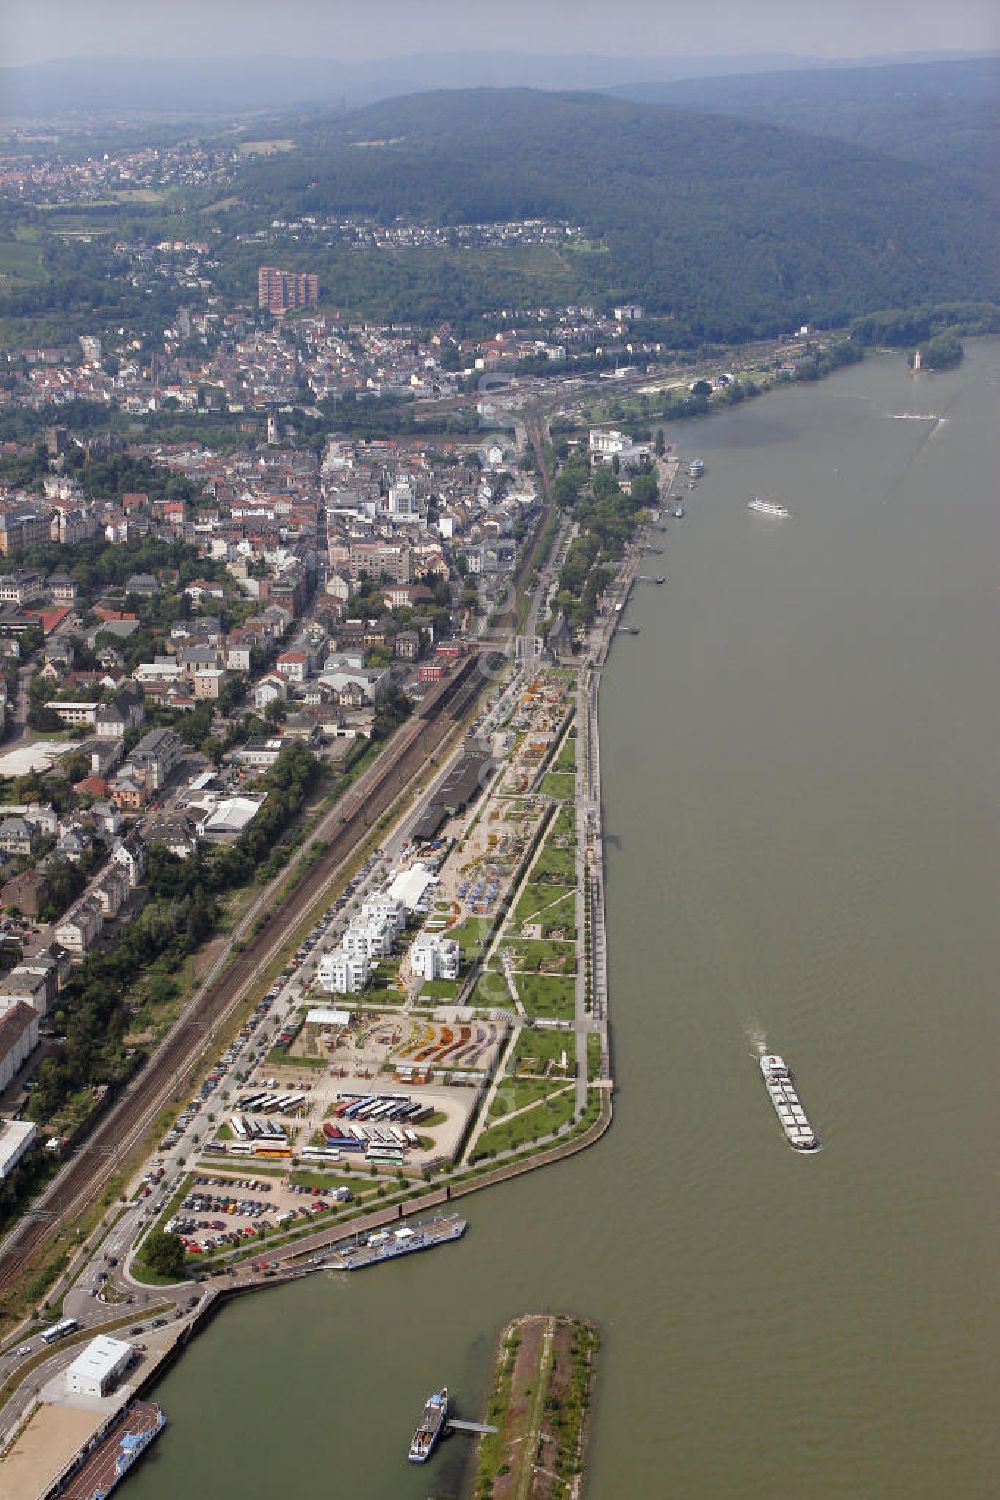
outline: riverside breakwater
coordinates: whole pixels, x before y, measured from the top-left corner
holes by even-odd
[[[995,1246],[1000,1232],[991,1154],[981,1146],[995,1137],[1000,833],[996,796],[1000,660],[997,656],[1000,343],[970,343],[961,369],[915,381],[902,358],[881,358],[666,434],[686,454],[703,454],[707,472],[664,538],[666,587],[637,589],[629,607],[641,636],[616,642],[600,691],[600,747],[616,1090],[614,1126],[594,1148],[461,1202],[470,1230],[460,1245],[358,1277],[327,1274],[228,1306],[155,1391],[171,1424],[129,1483],[130,1500],[208,1491],[220,1500],[330,1486],[333,1467],[362,1500],[413,1500],[460,1495],[468,1448],[447,1442],[424,1474],[405,1465],[415,1403],[446,1382],[466,1417],[482,1414],[499,1330],[527,1307],[575,1310],[595,1319],[604,1335],[589,1454],[588,1500],[673,1494],[705,1500],[772,1500],[778,1492],[820,1500],[988,1500],[1000,1460],[993,1404],[997,1319]],[[760,1034],[794,1067],[825,1149],[813,1158],[788,1151],[761,1086],[754,1039]],[[787,522],[747,513],[754,493],[786,503]]]

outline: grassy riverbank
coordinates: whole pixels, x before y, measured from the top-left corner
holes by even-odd
[[[485,1419],[499,1430],[481,1438],[472,1492],[473,1500],[562,1500],[580,1492],[589,1411],[592,1400],[599,1334],[591,1322],[566,1315],[534,1314],[519,1318],[505,1328],[499,1341],[496,1370]]]

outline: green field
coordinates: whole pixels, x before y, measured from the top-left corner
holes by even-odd
[[[504,1123],[488,1127],[479,1138],[471,1156],[473,1162],[509,1150],[514,1149],[548,1135],[574,1118],[574,1090],[570,1085],[565,1092],[542,1101],[524,1113]]]
[[[10,282],[27,283],[38,283],[46,281],[48,277],[41,264],[41,253],[38,243],[20,239],[0,240],[0,278],[6,285]]]
[[[552,833],[531,869],[530,878],[532,882],[550,881],[567,886],[574,886],[576,879],[576,851],[572,844],[568,847],[561,848],[554,845],[553,840],[556,835]]]
[[[515,938],[509,940],[505,938],[503,946],[511,952],[514,969],[520,972],[543,971],[558,974],[572,974],[575,969],[576,948],[574,942],[537,939],[530,940]]]
[[[496,1120],[527,1106],[545,1100],[554,1090],[564,1087],[567,1080],[562,1078],[548,1080],[519,1078],[504,1081],[498,1089],[493,1099],[489,1113],[490,1121]]]
[[[478,956],[491,926],[490,920],[486,918],[470,917],[464,922],[453,927],[447,931],[447,937],[459,943],[463,962],[468,964]]]
[[[568,800],[573,798],[575,794],[576,779],[574,773],[561,770],[554,770],[546,773],[542,780],[541,791],[545,794],[561,800]]]
[[[516,926],[547,913],[547,909],[569,897],[575,896],[575,887],[568,884],[563,885],[531,880],[523,889],[513,913],[513,919]]]
[[[570,977],[530,974],[516,974],[515,983],[525,1009],[530,1016],[538,1015],[560,1019],[572,1019],[575,1012],[575,979]]]
[[[444,1000],[455,1000],[461,988],[461,981],[439,979],[423,982],[419,997],[421,1002],[428,1002]]]
[[[576,738],[575,733],[569,733],[553,763],[553,770],[557,772],[575,772],[577,763],[576,758]]]
[[[566,1053],[568,1067],[571,1073],[575,1066],[575,1038],[572,1032],[541,1030],[523,1027],[514,1048],[510,1062],[510,1071],[523,1075],[540,1075],[548,1062],[558,1066],[561,1060],[562,1052]]]

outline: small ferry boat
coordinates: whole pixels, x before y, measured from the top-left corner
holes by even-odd
[[[673,516],[678,519],[683,518],[686,514],[684,505],[679,502],[674,505],[672,512]]]
[[[448,1391],[446,1386],[441,1391],[431,1394],[428,1398],[419,1424],[412,1438],[408,1455],[409,1461],[415,1463],[425,1463],[431,1455],[441,1435],[447,1419],[448,1409]]]
[[[700,457],[695,457],[690,462],[688,468],[689,476],[696,479],[700,477],[704,474],[705,468],[704,460]]]
[[[456,1215],[438,1215],[433,1218],[394,1228],[385,1228],[369,1233],[337,1247],[326,1262],[331,1268],[352,1271],[431,1248],[461,1238],[467,1227],[467,1221]]]
[[[787,518],[790,514],[789,510],[782,505],[757,496],[748,502],[748,509],[764,515],[780,518]]]
[[[790,1070],[780,1056],[773,1054],[762,1054],[758,1060],[766,1088],[782,1128],[789,1143],[795,1150],[810,1152],[818,1150],[821,1145],[811,1126],[796,1091]]]

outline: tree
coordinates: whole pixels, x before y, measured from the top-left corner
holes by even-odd
[[[176,1279],[183,1279],[186,1275],[186,1255],[182,1241],[176,1234],[154,1230],[147,1237],[143,1245],[143,1258],[147,1266],[159,1275]]]
[[[964,350],[960,340],[951,328],[938,334],[920,347],[921,362],[924,368],[933,370],[950,368],[961,362],[964,356]]]
[[[657,433],[654,446],[654,450],[657,457],[662,457],[665,452],[665,435],[662,427],[657,430]]]

